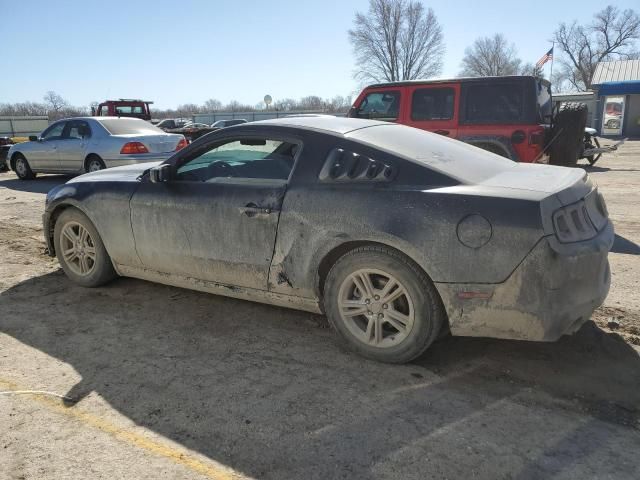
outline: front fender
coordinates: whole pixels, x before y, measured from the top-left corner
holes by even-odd
[[[104,245],[113,262],[124,265],[137,266],[142,265],[137,255],[131,225],[129,200],[137,187],[137,182],[86,182],[70,181],[51,190],[47,196],[47,201],[43,218],[43,226],[49,254],[54,256],[53,236],[56,220],[61,212],[66,208],[76,208],[86,215],[97,230]]]

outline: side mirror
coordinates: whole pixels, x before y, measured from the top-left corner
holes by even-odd
[[[171,165],[167,164],[164,164],[151,168],[149,172],[149,178],[152,183],[158,183],[169,182],[171,175]]]
[[[34,142],[39,140],[39,137],[37,136],[32,135],[28,137],[30,142],[31,141]]]

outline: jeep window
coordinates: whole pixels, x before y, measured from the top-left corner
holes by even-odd
[[[465,101],[464,116],[467,123],[512,123],[522,121],[524,114],[524,89],[522,85],[518,84],[480,84],[468,86],[467,95]]]
[[[400,91],[391,91],[389,92],[376,92],[370,93],[364,98],[356,112],[355,117],[360,118],[374,119],[386,121],[396,121],[398,117],[400,105]]]
[[[454,98],[455,92],[453,88],[427,88],[415,90],[412,97],[412,105],[411,116],[412,120],[449,120],[453,118],[454,106]]]
[[[552,116],[552,109],[553,107],[551,94],[550,90],[550,86],[539,80],[536,81],[537,95],[537,99],[538,123],[550,123]]]

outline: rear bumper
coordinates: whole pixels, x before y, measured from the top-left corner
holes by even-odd
[[[610,272],[607,254],[614,240],[613,225],[609,222],[596,238],[573,245],[563,244],[560,249],[554,237],[543,237],[505,282],[498,284],[436,284],[448,314],[452,335],[491,337],[522,340],[555,341],[563,335],[574,333],[589,319],[594,310],[604,302],[610,288]]]

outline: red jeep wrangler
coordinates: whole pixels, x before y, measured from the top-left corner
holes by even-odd
[[[549,155],[557,158],[556,164],[576,164],[586,121],[586,112],[581,108],[576,122],[575,108],[570,105],[553,118],[550,82],[531,76],[508,76],[504,77],[463,78],[448,80],[420,81],[407,81],[372,85],[365,88],[358,97],[347,116],[392,121],[454,138],[517,161],[526,162],[549,162]]]

